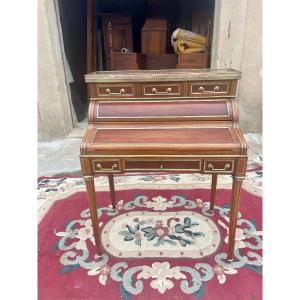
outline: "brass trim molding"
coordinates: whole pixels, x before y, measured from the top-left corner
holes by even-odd
[[[198,116],[200,115],[186,116],[182,115],[182,116],[147,116],[146,115],[142,116],[128,117],[119,116],[109,117],[103,117],[99,115],[99,110],[102,102],[103,103],[109,103],[113,104],[117,102],[111,101],[97,101],[100,102],[96,109],[96,119],[120,119],[118,118],[125,119],[141,119],[145,118],[150,119],[167,118],[171,119],[184,118],[196,119],[207,118],[217,118],[215,117],[223,118],[221,117],[226,118],[230,117],[229,102],[227,99],[219,99],[217,100],[213,100],[214,101],[225,102],[227,111],[227,114],[213,115],[208,115]],[[165,101],[161,99],[160,99],[156,101],[143,101],[143,103],[157,103],[162,102],[160,103],[172,102],[181,103],[184,101],[177,100]],[[134,101],[122,101],[122,103],[138,103],[140,102]],[[200,100],[204,102],[208,102],[212,101],[212,100],[206,99],[204,100]],[[189,102],[201,102],[198,100],[194,99],[194,100]]]
[[[115,71],[98,71],[85,75],[85,80],[87,83],[92,82],[132,82],[159,81],[163,82],[168,81],[184,81],[188,80],[192,81],[201,80],[233,80],[241,78],[241,72],[231,69],[167,69],[163,70],[137,70]]]
[[[146,157],[150,158],[154,157],[157,158],[161,157],[162,158],[170,158],[168,157],[177,158],[208,158],[206,159],[213,158],[219,158],[221,159],[225,157],[232,158],[246,158],[249,156],[247,155],[230,155],[232,154],[226,155],[212,155],[214,154],[208,155],[183,155],[163,154],[155,154],[151,155],[147,154],[132,155],[130,154],[126,155],[122,155],[114,154],[113,155],[107,154],[83,154],[79,156],[85,158],[118,158],[118,159],[130,157],[135,158],[146,158]]]
[[[91,181],[95,180],[94,179],[94,176],[90,175],[86,175],[88,176],[83,176],[83,177],[86,182]]]
[[[245,176],[232,175],[232,178],[237,181],[243,181],[245,178]]]
[[[195,99],[195,101],[209,100],[216,99],[221,99],[225,97],[228,98],[236,98],[236,94],[230,94],[226,95],[222,94],[218,95],[198,94],[200,95],[196,95],[192,96],[186,95],[178,97],[172,96],[164,96],[163,99],[167,101],[174,100],[179,100],[183,101],[187,100],[191,100]],[[135,102],[139,100],[135,97],[124,97],[122,94],[122,97],[114,98],[112,96],[108,95],[104,95],[108,100],[101,96],[97,97],[91,97],[90,96],[89,101],[104,101],[102,102],[110,101],[122,101],[127,100]],[[152,100],[153,102],[160,101],[161,101],[161,98],[157,97],[156,98],[154,94],[154,97],[142,97],[143,101],[146,100]]]

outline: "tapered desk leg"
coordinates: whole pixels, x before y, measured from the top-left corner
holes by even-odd
[[[114,179],[113,174],[109,174],[108,176],[109,180],[109,183],[111,198],[113,208],[116,208],[115,198],[115,194]]]
[[[213,213],[214,209],[215,199],[217,183],[218,174],[212,174],[211,191],[210,208],[210,212]]]
[[[91,217],[93,230],[96,247],[96,254],[101,255],[100,239],[99,228],[99,224],[97,211],[96,202],[95,191],[94,180],[94,176],[84,176],[87,191],[90,214]]]
[[[232,192],[231,207],[230,213],[229,234],[229,241],[228,246],[227,261],[232,261],[233,259],[234,250],[235,242],[235,237],[237,221],[238,212],[240,196],[240,193],[244,177],[242,176],[233,176]]]

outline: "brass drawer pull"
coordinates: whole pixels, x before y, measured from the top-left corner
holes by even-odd
[[[219,90],[219,86],[215,86],[214,89],[214,93],[218,92]]]
[[[160,167],[160,169],[163,169],[163,164],[161,164]]]
[[[158,92],[156,88],[152,88],[152,93],[159,95],[162,95],[167,94],[172,92],[172,88],[168,87],[165,92]]]
[[[111,169],[117,169],[118,168],[118,164],[114,163],[111,167]],[[101,170],[102,169],[102,165],[99,163],[97,163],[96,166],[98,168]]]
[[[222,168],[220,169],[215,169],[213,165],[210,163],[207,165],[207,168],[213,171],[226,171],[230,169],[230,164],[227,163],[227,165],[226,163],[223,169]]]
[[[205,88],[202,86],[201,86],[198,88],[199,92],[204,93],[204,92],[208,93],[212,91],[205,91]],[[219,91],[220,87],[219,86],[215,86],[213,90],[214,93],[217,93]]]
[[[117,93],[110,92],[112,91],[108,88],[107,87],[106,92],[107,94],[112,95],[121,95],[125,93],[125,89],[123,88],[120,89],[120,92],[115,92]]]

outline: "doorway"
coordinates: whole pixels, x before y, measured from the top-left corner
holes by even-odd
[[[208,63],[207,67],[210,67],[211,55],[211,42],[213,38],[213,27],[215,4],[215,0],[117,0],[113,1],[109,0],[58,0],[58,4],[62,35],[66,58],[68,62],[69,70],[72,79],[69,84],[70,94],[71,99],[78,121],[82,120],[86,117],[88,105],[87,101],[86,86],[84,80],[84,75],[91,72],[99,70],[107,70],[107,60],[105,54],[105,50],[103,30],[103,21],[105,15],[121,15],[130,16],[132,35],[132,52],[141,53],[141,33],[146,19],[157,18],[167,20],[166,39],[166,46],[165,53],[171,57],[175,54],[170,41],[172,33],[176,28],[182,28],[203,35],[207,35],[208,26],[210,31],[210,41],[208,47]]]

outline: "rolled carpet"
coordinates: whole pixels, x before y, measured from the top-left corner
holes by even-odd
[[[175,53],[180,54],[184,53],[185,54],[193,53],[197,53],[205,51],[205,48],[207,41],[206,37],[202,35],[186,30],[179,28],[177,28],[173,33],[171,39],[172,45],[174,49]]]

